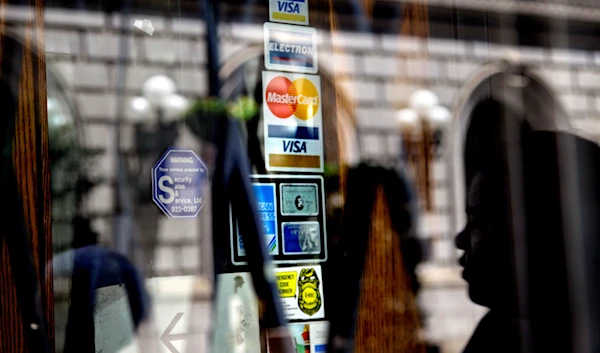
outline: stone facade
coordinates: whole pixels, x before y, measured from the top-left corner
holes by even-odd
[[[437,94],[443,104],[451,108],[455,103],[457,93],[471,75],[488,62],[508,58],[516,58],[535,67],[537,72],[558,95],[570,114],[573,128],[583,130],[593,138],[600,139],[600,52],[593,52],[552,48],[506,46],[486,43],[436,39],[425,40],[409,37],[338,32],[332,37],[321,32],[319,55],[321,73],[338,74],[337,86],[355,103],[355,113],[361,158],[375,160],[387,157],[398,158],[400,142],[394,112],[406,105],[410,93],[419,88],[429,88]],[[123,153],[130,153],[134,147],[134,131],[132,122],[136,117],[128,104],[129,99],[141,94],[143,82],[155,74],[166,74],[174,79],[180,93],[190,99],[205,96],[207,92],[205,29],[203,23],[197,20],[133,15],[130,22],[137,18],[151,20],[157,32],[150,36],[133,28],[128,36],[120,35],[125,25],[120,16],[86,11],[49,9],[45,14],[45,39],[48,68],[59,76],[67,89],[83,127],[82,141],[88,146],[104,148],[105,153],[94,166],[93,173],[107,178],[108,182],[95,188],[88,202],[89,209],[95,216],[94,225],[104,243],[112,242],[112,217],[117,163],[114,136],[117,129],[121,129]],[[197,239],[197,223],[171,224],[159,223],[154,272],[158,275],[212,273],[206,266],[212,249]],[[417,234],[430,244],[430,264],[455,265],[455,253],[450,218],[449,183],[446,160],[440,159],[434,163],[434,212],[422,213]],[[464,287],[443,291],[427,290],[421,299],[429,308],[430,322],[434,325],[432,339],[446,342],[456,340],[461,344],[483,311],[465,302]],[[244,48],[262,45],[262,26],[254,24],[228,23],[220,26],[221,61],[225,63]],[[28,10],[9,6],[4,14],[11,26],[22,26],[30,17]],[[116,87],[123,78],[125,95],[121,112]],[[202,235],[210,238],[210,215],[204,214]],[[119,66],[119,57],[124,59],[125,66]],[[456,298],[461,304],[451,301],[449,297]],[[456,304],[460,306],[460,313],[455,312]]]
[[[368,159],[377,159],[386,153],[397,154],[395,110],[406,105],[411,92],[419,88],[429,88],[438,95],[442,104],[452,108],[458,91],[468,78],[487,62],[512,57],[535,66],[537,72],[554,89],[571,115],[572,125],[594,135],[600,132],[600,53],[552,48],[516,47],[479,42],[433,39],[426,40],[409,37],[336,32],[333,38],[321,32],[319,52],[321,72],[341,74],[337,84],[354,103],[361,157]],[[122,116],[124,123],[120,126],[125,150],[133,149],[133,127],[128,122],[135,118],[126,98],[122,113],[118,112],[117,82],[123,75],[127,99],[141,94],[143,82],[155,74],[166,74],[174,79],[180,93],[191,99],[207,95],[205,32],[204,23],[191,19],[172,19],[133,14],[130,20],[149,18],[156,30],[152,37],[132,27],[130,36],[120,36],[124,25],[120,16],[85,11],[49,9],[45,15],[46,54],[49,68],[62,78],[75,104],[84,127],[86,145],[105,148],[106,154],[98,163],[95,173],[114,180],[115,152],[113,138],[118,114]],[[445,160],[437,160],[434,169],[435,191],[435,211],[421,216],[419,234],[430,242],[433,261],[453,261],[452,240],[449,217],[448,183]],[[221,61],[225,62],[241,50],[250,46],[260,46],[262,42],[262,26],[253,24],[229,23],[220,26]],[[105,241],[110,241],[110,213],[113,208],[113,193],[111,183],[94,189],[90,208],[102,216],[95,222]],[[8,7],[7,18],[12,25],[19,26],[28,18],[27,12],[17,7]],[[393,138],[387,146],[377,140],[382,132]],[[124,54],[125,67],[118,68],[118,60]]]

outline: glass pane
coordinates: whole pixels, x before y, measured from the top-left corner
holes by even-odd
[[[34,37],[43,36],[44,47],[30,49],[45,62],[52,208],[52,277],[54,323],[49,328],[54,352],[298,352],[592,352],[599,348],[596,257],[599,209],[597,179],[600,97],[599,5],[594,1],[529,0],[525,1],[270,0],[258,1],[50,1],[38,9],[16,1],[1,7],[7,34],[29,48]],[[19,87],[21,96],[35,85],[26,80]],[[32,30],[38,16],[44,30]],[[33,167],[29,179],[38,178]]]

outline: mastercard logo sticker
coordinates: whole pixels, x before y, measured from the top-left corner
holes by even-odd
[[[292,81],[286,77],[280,76],[275,76],[267,85],[265,99],[268,107],[272,114],[281,119],[286,119],[294,116],[299,119],[305,121],[312,119],[317,114],[320,104],[320,100],[319,93],[315,85],[308,78],[299,78]]]

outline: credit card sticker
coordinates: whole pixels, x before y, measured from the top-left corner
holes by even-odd
[[[311,216],[315,216],[319,214],[318,189],[316,184],[281,184],[281,201],[282,215]]]
[[[282,222],[283,246],[283,251],[285,255],[300,254],[320,254],[321,250],[321,246],[320,227],[318,222]]]
[[[275,183],[269,183],[265,184],[259,183],[253,183],[252,186],[256,201],[256,208],[260,223],[262,227],[265,241],[269,254],[279,254],[279,247],[277,233],[277,209],[275,191],[276,190]],[[238,226],[238,256],[246,256],[246,249],[241,235],[239,229],[239,223]]]

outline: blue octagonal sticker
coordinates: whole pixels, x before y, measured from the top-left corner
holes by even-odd
[[[191,150],[180,149],[171,147],[164,153],[152,169],[152,196],[153,200],[162,211],[171,219],[183,219],[196,218],[204,204],[203,192],[208,176],[207,168],[202,159]]]

